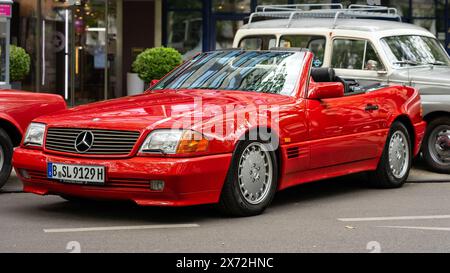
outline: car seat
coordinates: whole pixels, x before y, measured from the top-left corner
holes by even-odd
[[[312,68],[311,72],[311,76],[315,82],[341,82],[344,86],[344,93],[348,93],[350,90],[349,83],[348,83],[344,80],[335,74],[335,70],[332,68],[324,67],[326,68]]]

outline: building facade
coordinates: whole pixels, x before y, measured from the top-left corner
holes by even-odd
[[[230,47],[232,43],[234,34],[257,5],[269,4],[334,3],[379,4],[396,7],[402,15],[404,21],[420,25],[434,32],[450,53],[450,0],[314,0],[121,0],[15,0],[11,34],[11,42],[23,47],[32,56],[32,70],[28,78],[22,82],[23,89],[33,91],[54,93],[63,95],[71,105],[81,104],[126,95],[126,76],[136,55],[146,48],[162,45],[177,48],[187,59],[198,52]]]

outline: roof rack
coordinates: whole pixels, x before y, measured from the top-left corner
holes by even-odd
[[[356,4],[352,4],[348,6],[349,11],[350,10],[365,11],[382,12],[393,15],[398,15],[398,11],[396,8],[383,6],[378,6],[364,5]]]
[[[339,3],[331,3],[329,4],[298,4],[276,5],[260,5],[256,7],[255,12],[277,11],[308,10],[317,9],[321,9],[325,8],[330,9],[344,9],[343,5]]]
[[[364,18],[382,20],[384,19],[395,20],[402,22],[402,18],[398,13],[398,9],[384,6],[373,6],[352,4],[348,8],[344,8],[341,4],[298,4],[296,5],[272,5],[258,6],[255,12],[250,15],[248,22],[248,26],[255,22],[255,18],[259,17],[263,20],[282,19],[288,19],[287,27],[289,28],[294,20],[304,18],[334,18],[333,27],[336,27],[339,19],[355,19]]]

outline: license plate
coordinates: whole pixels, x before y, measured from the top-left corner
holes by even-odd
[[[47,166],[47,178],[52,179],[58,180],[62,182],[80,184],[104,184],[105,180],[105,166],[95,166],[75,165],[67,164],[51,163],[49,162]]]

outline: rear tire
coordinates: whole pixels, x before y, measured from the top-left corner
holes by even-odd
[[[13,148],[13,144],[10,138],[6,132],[2,129],[0,127],[0,189],[6,184],[10,176],[12,169],[12,162]]]
[[[220,197],[219,208],[222,212],[228,215],[242,217],[259,215],[269,206],[274,197],[278,183],[278,167],[275,153],[267,144],[257,141],[242,141],[237,147]]]
[[[412,157],[411,139],[407,129],[401,122],[395,122],[391,128],[377,170],[373,172],[369,173],[369,181],[371,186],[378,188],[397,188],[402,187],[408,178],[412,163]]]
[[[422,147],[422,152],[424,160],[428,168],[432,171],[442,173],[450,174],[450,147],[448,147],[449,138],[450,134],[450,117],[441,117],[431,121],[428,125]]]

